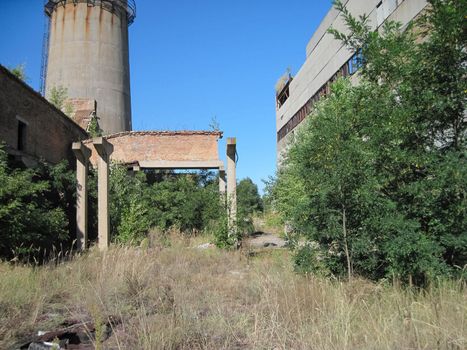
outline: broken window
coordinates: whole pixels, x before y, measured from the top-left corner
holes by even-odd
[[[286,86],[281,92],[278,96],[277,98],[278,108],[280,108],[286,101],[289,97],[289,87],[287,84]]]
[[[352,75],[358,71],[358,69],[362,67],[364,63],[364,61],[362,51],[361,49],[358,49],[356,53],[349,59],[348,64],[348,71],[350,75]]]

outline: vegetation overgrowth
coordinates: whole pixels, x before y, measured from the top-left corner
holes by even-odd
[[[196,249],[201,240],[181,234],[173,234],[165,236],[155,235],[147,249],[114,246],[105,254],[94,250],[63,262],[56,260],[37,268],[0,263],[0,348],[7,349],[31,339],[36,332],[63,329],[69,320],[76,322],[93,322],[102,334],[109,332],[102,326],[110,320],[114,320],[110,337],[102,344],[94,339],[94,346],[101,349],[312,349],[420,349],[461,350],[467,347],[467,296],[464,281],[435,280],[425,290],[405,289],[390,283],[374,283],[358,278],[348,282],[294,273],[287,250],[278,250],[263,254],[259,257],[251,257],[243,251],[209,250]]]
[[[74,214],[74,205],[73,201],[75,188],[75,178],[74,173],[68,170],[66,162],[53,166],[41,162],[36,169],[27,169],[16,164],[11,165],[5,152],[0,146],[0,259],[18,259],[32,261],[40,261],[55,249],[59,251],[66,250],[71,246],[70,238],[71,222],[73,222]]]
[[[309,244],[297,246],[297,270],[314,271],[327,275],[351,277],[357,275],[372,279],[395,278],[421,286],[437,276],[465,276],[467,260],[467,192],[466,133],[467,49],[466,1],[452,0],[429,0],[430,5],[417,21],[404,29],[397,23],[387,21],[379,31],[372,31],[368,16],[355,18],[339,0],[335,3],[349,30],[349,35],[331,29],[332,34],[354,52],[360,52],[361,68],[358,75],[358,85],[351,84],[350,79],[339,79],[332,85],[330,95],[319,102],[304,124],[296,133],[276,178],[268,184],[268,199],[291,229],[291,242],[294,234],[305,238]]]
[[[110,174],[110,214],[111,240],[116,243],[139,245],[146,237],[151,228],[156,228],[161,231],[176,229],[188,235],[213,234],[217,245],[224,247],[232,247],[240,236],[253,230],[251,215],[262,209],[261,199],[256,185],[249,179],[241,180],[238,185],[238,236],[233,237],[227,230],[227,212],[219,194],[218,178],[213,173],[207,172],[184,174],[169,172],[129,172],[125,166],[112,164]],[[66,162],[51,166],[41,161],[35,169],[28,169],[9,161],[6,152],[0,147],[0,230],[0,259],[39,262],[55,251],[70,251],[74,248],[75,196],[76,183],[74,171],[69,170]],[[90,209],[89,231],[91,240],[97,239],[97,181],[95,171],[90,169],[89,199]]]

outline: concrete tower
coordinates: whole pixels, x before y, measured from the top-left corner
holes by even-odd
[[[45,11],[50,18],[45,86],[46,95],[54,87],[65,87],[68,91],[68,98],[97,100],[97,114],[99,118],[99,123],[105,134],[131,130],[131,109],[130,86],[128,27],[134,20],[136,13],[135,0],[46,0]]]

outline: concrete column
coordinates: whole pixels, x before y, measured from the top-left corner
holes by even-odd
[[[236,138],[228,138],[227,141],[227,207],[228,213],[229,235],[236,235],[237,225],[237,209],[236,186]]]
[[[72,144],[72,149],[77,159],[76,166],[77,185],[76,212],[76,236],[77,248],[80,252],[87,248],[88,232],[88,173],[89,159],[92,151],[81,143],[83,142],[76,142]]]
[[[103,251],[107,250],[109,245],[110,227],[109,204],[109,164],[110,156],[113,151],[113,145],[109,143],[104,137],[93,138],[93,144],[97,152],[98,180],[98,245],[100,250]]]
[[[221,166],[219,169],[219,191],[221,203],[221,204],[224,208],[226,205],[226,174],[224,166]]]

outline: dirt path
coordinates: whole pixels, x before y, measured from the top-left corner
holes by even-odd
[[[260,248],[282,248],[286,246],[286,241],[277,235],[269,233],[261,232],[256,232],[244,240],[245,245],[251,248],[257,249]]]

